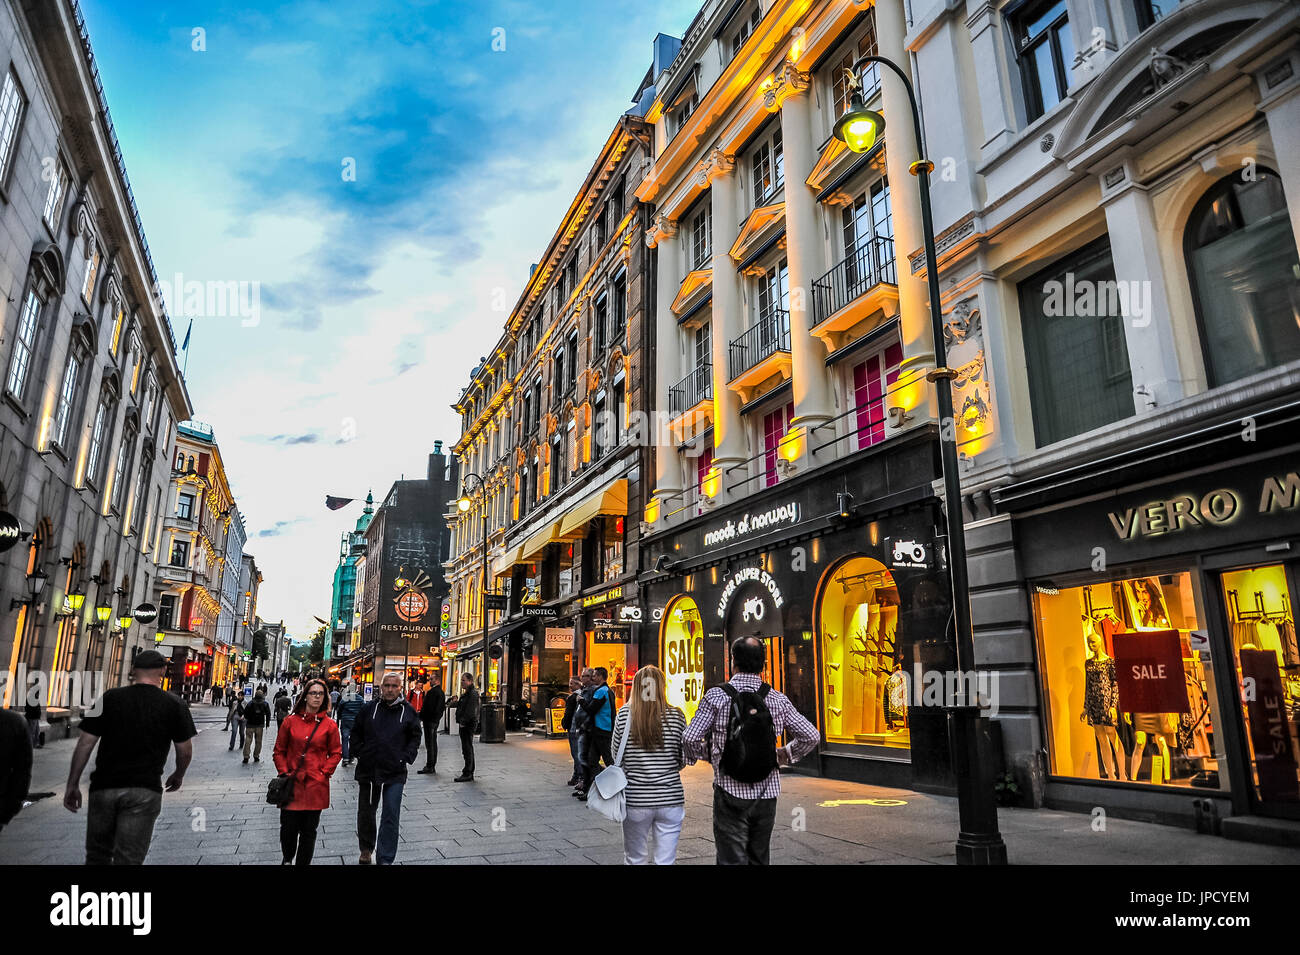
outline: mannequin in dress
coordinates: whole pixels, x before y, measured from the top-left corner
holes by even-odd
[[[1118,690],[1113,659],[1106,654],[1104,638],[1101,633],[1091,629],[1086,637],[1089,655],[1085,663],[1085,707],[1079,718],[1092,726],[1107,777],[1111,779],[1128,780],[1124,764],[1125,754],[1116,731]]]

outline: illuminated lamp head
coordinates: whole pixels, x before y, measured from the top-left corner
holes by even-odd
[[[834,125],[834,136],[845,144],[854,153],[865,153],[873,147],[885,128],[885,119],[881,113],[866,108],[859,89],[855,88],[852,94],[849,107]]]

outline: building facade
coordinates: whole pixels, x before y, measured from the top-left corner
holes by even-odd
[[[653,95],[651,69],[633,100],[638,104],[616,122],[522,292],[491,352],[475,370],[454,408],[462,415],[462,433],[453,450],[462,466],[468,510],[458,508],[459,487],[445,499],[455,542],[447,573],[452,593],[448,613],[448,686],[466,671],[481,679],[486,652],[488,692],[508,707],[508,719],[537,718],[583,663],[606,665],[619,697],[637,661],[630,608],[636,606],[639,522],[651,460],[653,370],[648,344],[649,253],[642,243],[646,212],[635,197],[652,147],[652,129],[642,116]],[[484,580],[500,603],[484,612]]]
[[[358,519],[353,530],[342,535],[339,559],[334,578],[331,605],[332,655],[326,659],[345,660],[359,647],[360,635],[355,626],[355,611],[357,599],[357,580],[359,564],[365,553],[365,532],[372,518],[374,510],[372,493],[368,492],[362,514]]]
[[[53,673],[45,700],[52,712],[68,709],[66,677],[95,673],[109,687],[123,682],[135,651],[153,642],[144,625],[131,629],[132,609],[153,599],[163,545],[162,518],[178,422],[193,412],[178,366],[170,322],[155,294],[156,278],[79,9],[75,3],[47,1],[0,6],[0,46],[4,59],[0,88],[0,279],[6,291],[2,344],[5,379],[0,404],[0,509],[10,516],[14,542],[2,558],[0,582],[8,599],[0,608],[0,657],[8,668]]]

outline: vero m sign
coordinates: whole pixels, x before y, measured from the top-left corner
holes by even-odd
[[[1108,513],[1109,522],[1118,539],[1127,541],[1193,529],[1230,525],[1249,511],[1265,517],[1281,512],[1300,510],[1300,472],[1292,471],[1281,477],[1270,475],[1264,478],[1257,493],[1248,494],[1230,487],[1223,487],[1196,494],[1180,494]]]

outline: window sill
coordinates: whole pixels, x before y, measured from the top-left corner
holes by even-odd
[[[3,395],[4,401],[14,410],[19,414],[24,421],[30,419],[31,413],[23,405],[19,399],[6,389]]]

